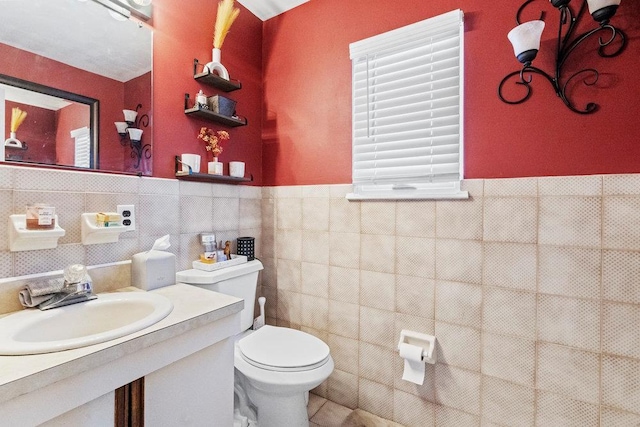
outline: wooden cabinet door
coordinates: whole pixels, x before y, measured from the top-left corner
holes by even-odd
[[[117,389],[115,392],[115,416],[114,427],[144,427],[144,377],[143,377]]]

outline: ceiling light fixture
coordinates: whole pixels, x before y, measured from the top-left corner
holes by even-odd
[[[152,0],[93,0],[106,7],[111,11],[114,18],[120,20],[128,20],[132,15],[141,20],[149,20],[152,16],[153,7]],[[122,18],[116,16],[112,13],[119,14]]]
[[[521,24],[520,17],[522,12],[533,0],[527,0],[519,9],[516,16],[517,27],[509,32],[508,37],[513,46],[515,55],[523,65],[522,69],[508,74],[501,82],[498,89],[498,96],[504,102],[510,104],[520,104],[529,99],[531,92],[532,73],[544,76],[552,86],[556,93],[570,110],[580,114],[589,114],[597,111],[598,105],[594,103],[588,103],[584,109],[577,108],[568,98],[566,93],[568,84],[575,78],[580,76],[585,85],[592,86],[598,81],[599,74],[597,70],[592,68],[581,69],[567,77],[563,76],[563,68],[568,58],[580,44],[594,35],[601,32],[609,33],[604,37],[599,38],[598,54],[602,57],[607,58],[614,57],[620,54],[626,47],[626,35],[608,22],[614,16],[622,0],[578,0],[582,3],[576,15],[569,6],[570,0],[550,0],[550,2],[559,12],[560,23],[558,33],[555,73],[553,76],[542,70],[531,65],[540,48],[540,41],[545,25],[543,12],[539,20],[532,21]],[[516,100],[507,100],[503,94],[503,88],[506,82],[516,76],[520,78],[514,82],[527,88],[524,96]],[[577,36],[573,34],[575,30],[585,13],[587,7],[594,20],[599,23],[598,27]]]

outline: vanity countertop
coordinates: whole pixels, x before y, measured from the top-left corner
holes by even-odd
[[[234,314],[242,310],[244,304],[242,299],[202,289],[194,286],[179,283],[150,291],[164,296],[171,300],[174,306],[172,312],[165,318],[151,326],[126,336],[102,343],[80,348],[52,353],[16,356],[0,356],[0,403],[73,376],[78,375],[127,355]],[[121,292],[145,292],[133,287],[128,287],[117,290]]]

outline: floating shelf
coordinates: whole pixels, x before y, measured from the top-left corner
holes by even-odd
[[[194,116],[211,121],[217,122],[224,125],[231,127],[247,126],[247,122],[246,118],[235,118],[221,115],[213,112],[209,110],[200,109],[199,107],[193,107],[185,110],[185,114],[190,116]]]
[[[8,223],[9,245],[10,252],[49,249],[57,248],[58,238],[65,236],[65,230],[60,227],[57,214],[54,216],[55,220],[55,228],[50,230],[28,230],[26,227],[26,215],[15,214],[17,215],[10,215]]]
[[[108,227],[98,226],[96,220],[96,213],[83,213],[81,216],[81,236],[83,245],[114,243],[118,242],[120,233],[127,231],[127,227],[121,225],[117,226],[110,226]]]
[[[212,74],[205,69],[205,71],[201,73],[197,73],[197,68],[199,64],[198,59],[194,59],[194,79],[199,82],[215,87],[225,92],[229,92],[241,89],[242,85],[239,81],[232,79],[227,80],[220,77],[216,74]]]
[[[218,175],[198,173],[193,173],[190,167],[188,172],[184,172],[180,170],[180,156],[175,156],[176,169],[175,176],[179,179],[191,181],[212,182],[216,182],[236,184],[246,182],[253,182],[253,174],[248,177],[234,177],[226,175]]]
[[[21,142],[21,144],[20,145],[14,144],[9,143],[9,144],[5,142],[5,149],[23,150],[27,150],[28,148],[28,146],[26,142]]]

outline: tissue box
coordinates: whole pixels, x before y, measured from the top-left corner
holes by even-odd
[[[236,102],[228,98],[223,97],[219,95],[215,95],[208,98],[208,102],[210,110],[218,114],[229,117],[233,116],[235,112]]]
[[[138,253],[132,256],[131,275],[132,285],[136,287],[147,291],[166,286],[173,285],[176,283],[175,260],[175,255],[169,252],[154,250],[149,250],[151,251]]]

